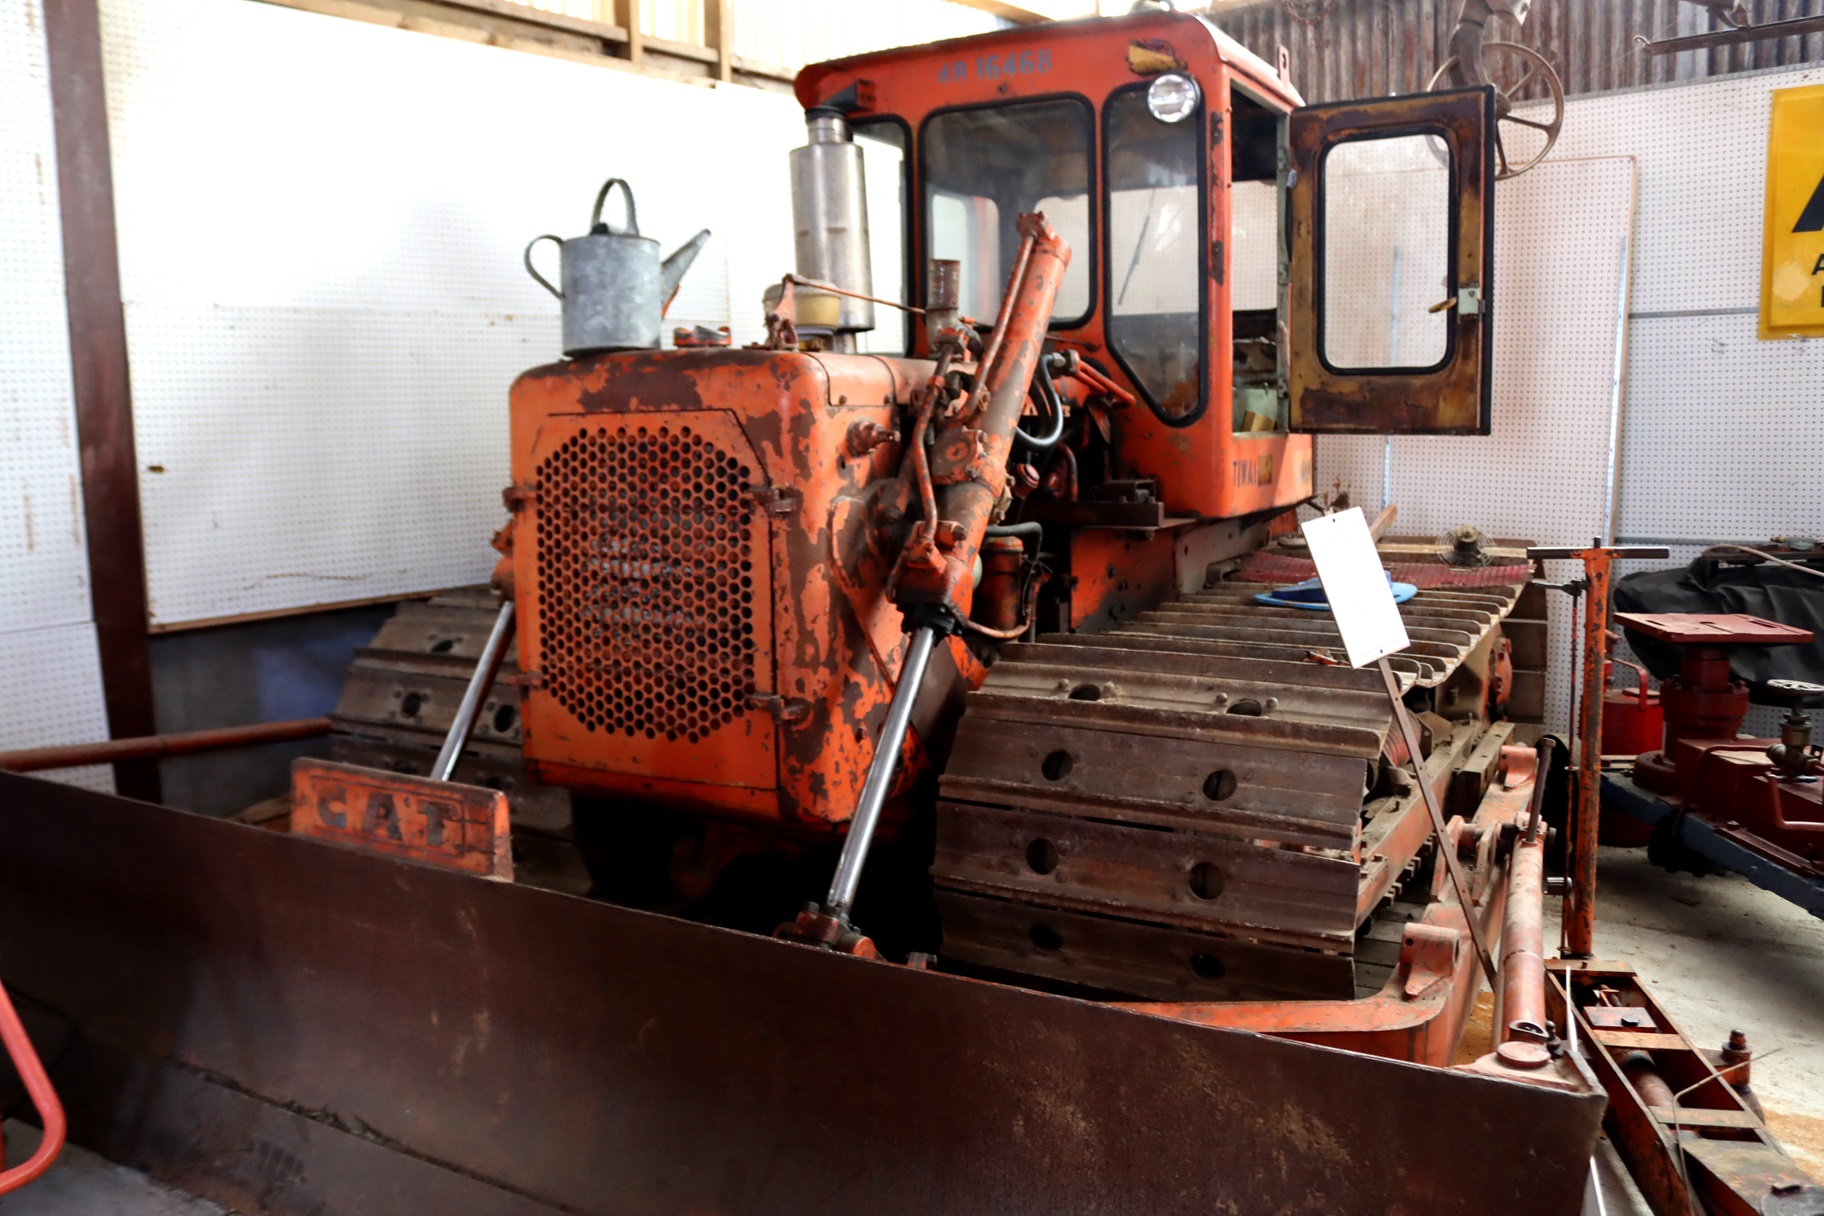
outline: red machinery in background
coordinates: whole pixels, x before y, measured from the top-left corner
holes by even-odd
[[[1619,613],[1616,622],[1633,632],[1684,647],[1680,675],[1664,682],[1660,691],[1665,720],[1663,745],[1637,755],[1630,778],[1614,772],[1605,778],[1605,806],[1654,826],[1650,855],[1668,868],[1703,870],[1710,863],[1739,872],[1824,917],[1824,783],[1820,783],[1820,751],[1804,706],[1824,697],[1824,685],[1795,680],[1767,680],[1765,690],[1788,705],[1778,740],[1738,738],[1749,707],[1750,688],[1731,674],[1729,648],[1801,644],[1815,640],[1812,631],[1741,614]]]

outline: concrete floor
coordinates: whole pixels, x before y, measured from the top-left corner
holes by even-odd
[[[1705,1048],[1721,1048],[1731,1028],[1745,1031],[1756,1055],[1751,1078],[1773,1131],[1796,1160],[1824,1180],[1824,923],[1735,875],[1670,875],[1648,864],[1643,850],[1604,848],[1599,863],[1596,955],[1634,966],[1687,1036]],[[1557,932],[1556,909],[1548,906],[1547,940]]]
[[[1703,1046],[1720,1046],[1731,1029],[1745,1030],[1756,1053],[1753,1080],[1774,1132],[1813,1174],[1824,1179],[1824,923],[1731,874],[1697,878],[1663,873],[1648,864],[1642,850],[1604,849],[1601,861],[1597,952],[1600,958],[1627,962],[1640,972],[1686,1033]],[[71,1146],[43,1179],[0,1200],[0,1216],[234,1216],[229,1210],[162,1185],[82,1149]],[[1649,1216],[1612,1153],[1600,1153],[1596,1165],[1604,1201],[1585,1210],[1611,1216]],[[21,1161],[37,1142],[37,1130],[10,1121],[6,1126],[7,1159]],[[1548,908],[1548,942],[1558,930],[1555,908]]]
[[[233,1216],[230,1210],[154,1181],[142,1173],[111,1162],[83,1148],[67,1145],[49,1171],[35,1182],[0,1199],[0,1216]],[[11,1119],[4,1127],[8,1163],[24,1161],[40,1142],[40,1130]]]

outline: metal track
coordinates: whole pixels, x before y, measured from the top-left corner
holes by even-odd
[[[1369,912],[1399,889],[1377,847],[1418,803],[1412,787],[1388,792],[1381,757],[1402,754],[1379,675],[1340,665],[1341,639],[1329,614],[1261,606],[1251,598],[1267,584],[1235,583],[1175,599],[1103,634],[1049,636],[1005,649],[981,690],[971,694],[941,788],[933,875],[944,925],[944,956],[957,962],[1099,992],[1166,1001],[1354,997],[1359,981],[1386,973],[1372,950],[1359,976],[1354,956]],[[1394,662],[1409,704],[1422,711],[1430,741],[1426,773],[1448,789],[1454,773],[1473,765],[1481,780],[1468,794],[1479,799],[1508,730],[1489,731],[1485,719],[1492,656],[1523,587],[1423,591],[1401,608],[1414,645]]]

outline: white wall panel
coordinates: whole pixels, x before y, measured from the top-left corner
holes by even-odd
[[[1794,71],[1748,75],[1605,94],[1571,101],[1553,158],[1632,155],[1639,163],[1638,267],[1634,279],[1634,309],[1641,313],[1755,307],[1758,302],[1769,99],[1772,89],[1824,83],[1824,64]],[[1574,213],[1577,201],[1566,199],[1562,210]]]
[[[108,737],[101,685],[99,654],[92,622],[41,629],[0,632],[0,670],[6,671],[9,686],[24,693],[0,698],[0,749],[8,750],[97,741]],[[105,765],[43,772],[46,778],[113,793],[113,769]]]
[[[1763,540],[1772,535],[1824,535],[1824,499],[1819,493],[1824,448],[1824,340],[1760,341],[1755,314],[1639,319],[1634,323],[1622,460],[1621,535],[1650,538]]]
[[[38,0],[0,0],[0,185],[0,385],[0,631],[39,629],[90,620],[62,264],[61,232],[52,122]]]
[[[1817,66],[1596,97],[1571,103],[1559,147],[1571,154],[1627,151],[1639,160],[1641,185],[1630,363],[1621,451],[1619,535],[1651,540],[1761,539],[1784,532],[1824,533],[1824,503],[1814,491],[1824,443],[1812,421],[1824,408],[1824,339],[1761,341],[1757,335],[1769,97],[1777,89],[1824,83],[1824,64]]]
[[[104,36],[153,619],[159,627],[485,581],[507,473],[506,390],[517,373],[558,356],[557,303],[524,274],[520,250],[536,234],[581,235],[601,180],[620,175],[633,183],[641,228],[669,252],[702,226],[716,232],[685,281],[667,324],[733,325],[739,342],[761,336],[761,290],[792,267],[786,151],[803,141],[802,115],[792,99],[745,88],[710,89],[240,0],[103,0]]]
[[[6,672],[9,694],[0,700],[0,750],[100,740],[108,737],[90,603],[63,277],[58,187],[40,0],[0,0],[0,218],[0,539],[0,671]],[[111,769],[66,770],[55,777],[111,791]]]

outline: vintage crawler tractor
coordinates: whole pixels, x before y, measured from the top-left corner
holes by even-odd
[[[1281,75],[1196,18],[1160,15],[888,53],[809,68],[798,81],[811,139],[793,158],[798,267],[772,296],[768,340],[757,348],[593,351],[521,375],[512,392],[513,480],[496,586],[517,609],[517,701],[492,703],[524,752],[520,788],[569,790],[604,887],[659,811],[699,893],[744,857],[792,842],[841,841],[828,891],[781,932],[854,954],[935,955],[939,965],[1095,996],[1176,1002],[1179,1017],[1278,1030],[1441,1065],[1453,1052],[1480,968],[1459,906],[1444,898],[1436,845],[1380,680],[1327,657],[1338,636],[1327,616],[1252,602],[1255,593],[1311,573],[1295,554],[1258,552],[1312,493],[1312,430],[1474,432],[1487,429],[1490,96],[1486,90],[1304,109]],[[1516,821],[1526,806],[1531,752],[1504,753],[1515,672],[1505,629],[1530,573],[1511,546],[1480,567],[1393,561],[1422,591],[1404,610],[1415,645],[1398,665],[1404,695],[1424,725],[1425,771],[1453,815],[1451,848],[1471,869],[1485,937],[1499,939]],[[1433,225],[1428,311],[1357,280],[1325,297],[1325,272],[1361,274],[1364,242],[1413,240],[1411,210]],[[352,685],[350,733],[398,722],[406,702],[436,731],[458,699],[389,674]],[[883,865],[894,894],[855,918],[864,864],[883,825],[931,850],[928,893]],[[453,634],[487,637],[485,604],[458,630],[448,604],[419,610],[426,638],[394,646],[423,652]],[[876,300],[870,218],[895,234],[889,290],[904,314]],[[1368,297],[1374,326],[1429,324],[1389,351],[1361,333]],[[897,182],[868,208],[868,154]],[[322,826],[313,801],[297,811],[300,831]],[[1513,914],[1537,915],[1536,880]]]
[[[798,265],[772,299],[762,345],[583,351],[521,375],[511,392],[512,479],[494,602],[471,595],[407,607],[359,662],[343,699],[335,760],[300,762],[290,838],[171,816],[155,846],[232,907],[196,914],[196,890],[147,873],[116,810],[79,796],[44,839],[14,829],[0,856],[72,871],[126,909],[145,956],[194,961],[185,1007],[135,1051],[182,1062],[167,1091],[230,1129],[307,1118],[560,1211],[903,1211],[1570,1212],[1581,1195],[1604,1098],[1547,1016],[1541,921],[1544,836],[1532,748],[1512,746],[1515,719],[1537,718],[1545,641],[1522,549],[1501,541],[1454,565],[1422,545],[1383,540],[1413,644],[1392,663],[1408,732],[1376,673],[1348,667],[1328,615],[1255,597],[1309,576],[1290,513],[1313,498],[1313,432],[1487,433],[1493,100],[1487,88],[1306,108],[1278,69],[1195,17],[1158,12],[995,34],[812,66],[797,79],[810,139],[793,159]],[[508,803],[520,844],[564,835],[567,791],[597,901],[387,859],[397,853],[506,878]],[[102,999],[28,952],[5,969],[67,1010]],[[1497,982],[1493,1042],[1456,1064],[1466,1018],[1485,973]],[[120,947],[70,929],[59,957]]]

